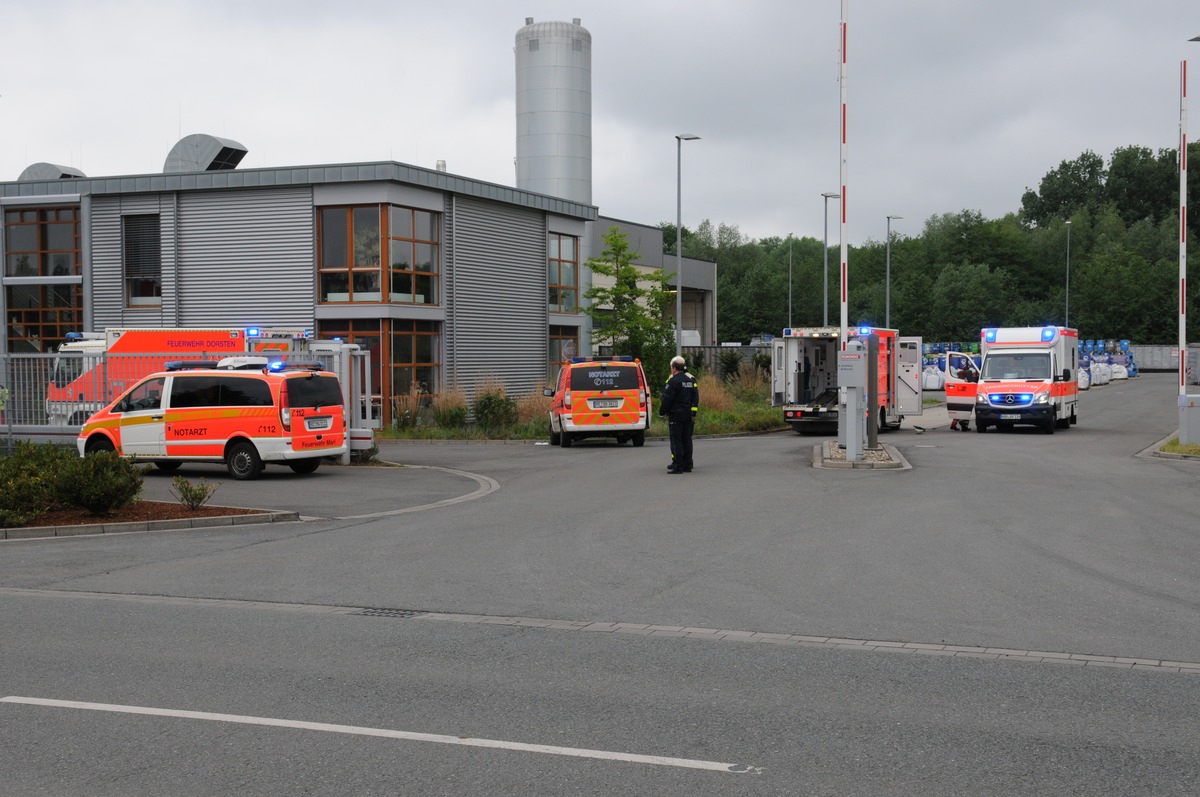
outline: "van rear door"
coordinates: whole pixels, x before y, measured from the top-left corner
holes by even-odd
[[[284,380],[280,398],[280,414],[290,415],[293,451],[298,452],[312,451],[318,454],[322,449],[337,448],[343,445],[345,433],[343,399],[340,383],[335,375],[311,373],[290,376]],[[286,397],[282,393],[285,389]]]

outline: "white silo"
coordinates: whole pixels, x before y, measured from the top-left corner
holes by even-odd
[[[551,195],[585,204],[592,204],[591,133],[591,35],[576,18],[571,22],[535,22],[527,17],[526,25],[516,33],[516,185],[520,189]]]

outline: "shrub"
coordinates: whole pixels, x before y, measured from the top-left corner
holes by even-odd
[[[516,400],[517,418],[520,424],[531,424],[545,422],[549,415],[552,399],[543,394],[546,384],[537,385],[536,390],[528,395]]]
[[[33,444],[26,441],[19,441],[10,456],[0,458],[0,526],[18,526],[34,520],[59,502],[57,474],[61,473],[74,461],[78,461],[78,455],[70,449],[61,446]]]
[[[517,421],[517,406],[515,401],[507,396],[503,385],[492,381],[486,381],[480,385],[475,401],[475,410],[476,420],[483,429],[490,431],[495,431],[513,426]]]
[[[769,375],[772,362],[772,354],[768,351],[757,351],[752,356],[751,361],[757,369],[763,372],[764,376]]]
[[[103,515],[133,502],[141,493],[143,486],[143,477],[149,466],[140,467],[109,450],[89,454],[82,458],[75,458],[58,472],[58,493],[62,501],[69,505],[86,509],[94,515]]]
[[[754,364],[750,362],[743,362],[736,373],[728,381],[728,386],[739,401],[757,402],[766,400],[769,392],[765,373]]]
[[[413,384],[406,392],[394,395],[392,399],[393,407],[393,424],[399,429],[410,429],[415,427],[418,422],[423,396],[420,384]]]
[[[701,417],[707,412],[732,412],[736,406],[736,400],[724,383],[713,374],[705,374],[698,379],[697,384],[700,395],[700,413]]]
[[[465,426],[468,413],[468,407],[465,395],[461,389],[453,388],[442,392],[434,397],[432,401],[432,411],[435,422],[438,426],[449,429],[458,429]]]
[[[182,504],[191,510],[198,510],[208,501],[221,484],[210,484],[202,478],[200,484],[193,484],[183,476],[177,475],[172,478],[172,486],[169,491],[178,498]]]
[[[742,359],[740,349],[729,348],[720,350],[717,357],[717,365],[720,377],[723,379],[729,379],[737,374],[742,363]]]
[[[698,378],[709,371],[704,350],[699,352],[684,353],[685,362],[687,371]]]

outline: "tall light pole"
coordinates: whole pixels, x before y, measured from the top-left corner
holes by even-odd
[[[675,136],[677,140],[677,232],[676,253],[677,257],[676,314],[676,344],[677,354],[682,355],[682,294],[683,290],[682,271],[682,232],[681,209],[682,205],[681,176],[681,160],[682,140],[699,140],[698,134],[682,133]]]
[[[904,218],[898,215],[887,215],[887,222],[886,270],[885,279],[885,329],[891,329],[890,318],[890,254],[892,238],[891,231],[891,221]]]
[[[1066,291],[1064,313],[1064,326],[1070,328],[1069,319],[1069,312],[1070,258],[1070,237],[1072,220],[1067,219],[1065,223],[1067,231],[1066,260],[1066,278],[1065,289]]]
[[[792,236],[790,232],[788,238],[789,248],[788,275],[788,327],[792,328]]]
[[[828,200],[834,198],[840,199],[840,194],[837,192],[823,192],[824,202],[824,282],[823,305],[823,326],[829,326],[828,311]]]

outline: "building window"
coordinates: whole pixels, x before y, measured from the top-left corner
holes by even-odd
[[[552,382],[564,361],[578,355],[579,351],[578,328],[573,326],[560,326],[553,325],[549,326],[548,349],[547,381]]]
[[[552,233],[548,237],[548,308],[549,312],[572,313],[578,312],[578,238],[571,236]]]
[[[391,340],[391,390],[393,396],[407,395],[419,389],[421,395],[430,396],[440,392],[440,347],[439,321],[393,320]]]
[[[318,215],[318,257],[320,301],[329,303],[348,302],[382,302],[380,209],[377,205],[358,207],[321,208]]]
[[[10,209],[4,211],[5,277],[35,278],[31,284],[10,284],[5,289],[5,334],[9,352],[50,352],[65,339],[66,332],[82,330],[83,314],[83,291],[77,279],[81,273],[80,212],[78,206]],[[37,278],[74,277],[67,285],[60,280],[39,285]]]
[[[5,275],[17,277],[36,276],[73,276],[81,274],[79,207],[64,207],[12,210],[4,213],[6,262]]]
[[[389,208],[389,299],[390,303],[438,304],[440,233],[440,218],[438,214],[426,211],[394,206]]]
[[[382,397],[388,393],[381,377],[384,372],[382,367],[381,334],[381,321],[377,319],[339,319],[318,321],[317,337],[321,339],[339,339],[344,342],[357,344],[361,349],[369,352],[371,363],[371,387],[372,419],[381,419],[381,409],[384,404]]]
[[[162,306],[161,235],[158,214],[122,216],[123,261],[126,291],[126,302],[129,307]]]

